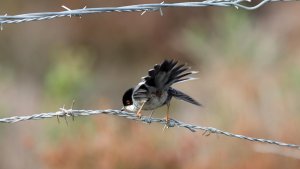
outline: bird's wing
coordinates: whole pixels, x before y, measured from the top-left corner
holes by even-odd
[[[140,82],[142,83],[139,83],[136,87],[133,92],[133,96],[132,94],[133,99],[138,100],[148,100],[150,96],[149,93],[149,88],[147,87],[146,86],[144,82]]]
[[[180,91],[170,87],[168,91],[169,93],[169,94],[178,99],[181,100],[185,101],[198,106],[202,106],[201,104],[186,94]]]
[[[157,88],[155,89],[161,90],[169,88],[172,84],[186,81],[190,80],[194,80],[196,78],[188,77],[188,75],[189,75],[197,73],[198,72],[192,71],[187,72],[188,69],[191,69],[184,64],[178,65],[176,64],[179,62],[172,60],[165,60],[160,64],[156,64],[152,70],[151,68],[148,72],[148,76],[144,77],[143,78],[147,86],[151,86]]]

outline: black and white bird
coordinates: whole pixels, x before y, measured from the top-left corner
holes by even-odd
[[[159,107],[167,105],[166,119],[167,123],[170,120],[169,111],[170,102],[173,97],[177,99],[185,101],[198,106],[201,106],[201,104],[186,94],[178,90],[171,87],[174,84],[187,81],[197,79],[189,76],[198,72],[194,71],[187,71],[191,69],[184,64],[177,65],[178,62],[173,60],[165,60],[160,64],[156,64],[153,69],[148,70],[148,76],[142,77],[142,81],[136,86],[127,90],[124,94],[122,99],[124,107],[121,109],[136,112],[139,117],[141,117],[141,110],[154,110]]]

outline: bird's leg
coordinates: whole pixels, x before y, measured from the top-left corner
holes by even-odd
[[[151,118],[154,112],[154,110],[152,110],[148,118]]]
[[[143,107],[146,102],[147,101],[144,101],[139,109],[136,114],[140,119],[141,117],[141,111]]]
[[[167,123],[169,123],[170,119],[169,113],[170,109],[170,103],[167,103],[167,107],[166,118]]]
[[[167,108],[165,120],[166,120],[166,126],[165,124],[164,129],[167,128],[168,128],[170,120],[169,112],[170,108],[170,103],[167,103]]]

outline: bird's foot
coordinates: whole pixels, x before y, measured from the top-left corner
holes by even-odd
[[[141,115],[141,111],[139,111],[135,114],[139,117],[137,118],[141,118],[142,114]]]
[[[168,125],[169,127],[170,119],[167,115],[167,117],[165,117],[166,125]]]
[[[167,115],[167,117],[165,117],[166,124],[164,125],[163,130],[164,131],[166,131],[164,130],[168,128],[171,127],[170,123],[170,119]]]

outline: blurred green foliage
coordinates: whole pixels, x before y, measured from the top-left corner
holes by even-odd
[[[71,100],[77,98],[80,91],[87,87],[91,82],[92,73],[90,67],[89,59],[89,55],[87,51],[82,49],[70,49],[66,48],[68,49],[56,50],[51,56],[53,60],[45,77],[45,92],[48,97],[52,100],[60,102],[63,100]]]
[[[45,77],[44,91],[45,93],[45,105],[48,106],[55,105],[59,105],[66,102],[65,108],[71,108],[72,100],[76,101],[74,102],[75,106],[81,105],[80,100],[83,99],[80,93],[91,85],[93,76],[91,70],[91,63],[89,57],[89,52],[82,48],[77,49],[67,48],[60,48],[55,50],[50,57],[53,58]],[[76,137],[80,137],[78,134],[78,130],[85,130],[87,134],[91,133],[94,129],[93,124],[90,119],[90,117],[84,118],[75,118],[74,122],[71,117],[64,118],[60,117],[59,120],[60,125],[57,125],[58,121],[52,120],[50,123],[53,125],[48,125],[47,132],[43,133],[43,138],[50,141],[52,143],[56,143],[63,138],[76,139]]]
[[[297,64],[289,63],[291,64],[287,67],[285,72],[284,73],[284,85],[286,90],[291,90],[291,89],[299,94],[300,92],[300,68]]]

